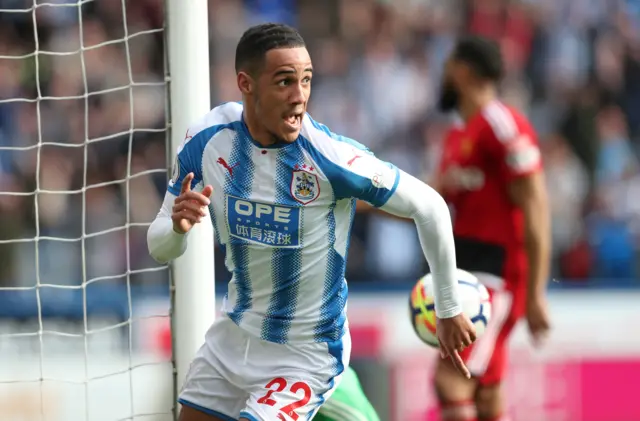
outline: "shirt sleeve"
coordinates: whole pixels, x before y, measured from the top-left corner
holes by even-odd
[[[190,173],[194,173],[194,177],[191,183],[192,190],[197,188],[195,187],[202,184],[202,159],[203,149],[207,139],[204,139],[205,133],[201,131],[193,135],[189,135],[190,131],[196,132],[191,128],[187,133],[182,143],[178,148],[176,152],[176,157],[173,164],[172,175],[169,181],[167,191],[176,196],[180,195],[181,191],[181,186],[185,176]]]
[[[376,207],[383,206],[396,191],[399,180],[399,169],[392,164],[381,160],[371,153],[364,153],[357,150],[354,150],[352,155],[347,159],[341,161],[339,165],[340,169],[339,177],[333,182],[338,182],[342,186],[340,190],[344,190],[344,195],[365,201]]]
[[[498,165],[505,179],[508,181],[540,171],[542,167],[542,161],[538,143],[533,129],[529,127],[522,127],[522,125],[516,125],[510,130],[498,130],[489,125],[487,128],[487,137],[486,135],[487,146],[492,156],[498,161]]]
[[[442,197],[431,187],[403,171],[399,171],[396,182],[397,187],[381,210],[397,216],[413,219],[416,225],[424,255],[429,264],[434,282],[434,296],[436,315],[440,318],[448,318],[453,317],[461,313],[462,309],[458,292],[455,250],[451,219],[448,207]]]
[[[323,140],[313,143],[305,139],[302,140],[304,147],[320,167],[332,186],[336,199],[351,198],[363,200],[376,207],[384,205],[396,189],[399,178],[399,169],[392,164],[379,159],[368,149],[356,141],[327,131],[322,133]]]
[[[187,247],[187,238],[189,233],[183,234],[176,233],[173,229],[173,223],[171,217],[171,210],[176,197],[170,192],[166,192],[161,209],[152,223],[147,233],[147,244],[150,255],[157,261],[161,263],[165,263],[182,255],[185,251]]]

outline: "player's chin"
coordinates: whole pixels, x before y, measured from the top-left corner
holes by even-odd
[[[298,137],[300,133],[302,126],[302,117],[297,115],[286,118],[283,118],[281,126],[281,137],[285,142],[290,143],[295,141]]]

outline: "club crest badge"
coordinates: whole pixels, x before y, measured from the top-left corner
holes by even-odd
[[[301,204],[306,205],[312,202],[318,198],[320,194],[320,189],[318,177],[316,175],[304,170],[295,170],[292,175],[291,188],[292,197]]]
[[[468,138],[463,138],[460,144],[460,154],[462,158],[468,158],[472,152],[473,150],[473,142]]]

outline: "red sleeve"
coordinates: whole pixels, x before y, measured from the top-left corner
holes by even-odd
[[[485,138],[489,151],[499,167],[507,182],[516,178],[536,173],[542,169],[541,153],[535,133],[531,126],[523,119],[505,109],[502,114],[494,115],[487,118],[487,132]]]

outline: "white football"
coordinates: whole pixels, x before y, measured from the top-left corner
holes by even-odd
[[[433,295],[434,289],[432,275],[428,274],[418,280],[411,293],[409,306],[411,322],[419,338],[430,346],[438,347],[439,345],[436,333],[436,319]],[[463,311],[470,319],[476,328],[476,334],[478,338],[482,336],[491,317],[491,306],[490,295],[485,286],[480,283],[476,276],[466,271],[458,269],[457,274],[460,298]]]

